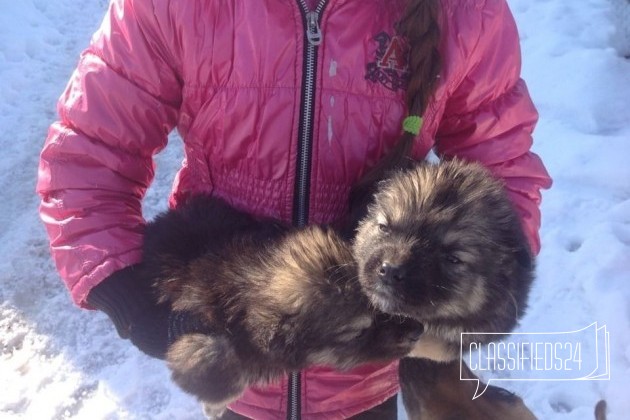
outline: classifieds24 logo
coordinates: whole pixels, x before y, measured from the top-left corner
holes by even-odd
[[[479,342],[472,342],[465,349],[464,342],[470,342],[463,337],[468,334],[483,335],[501,335],[497,333],[462,333],[461,363],[466,363],[474,373],[487,379],[487,384],[481,383],[479,379],[464,378],[460,375],[461,380],[477,380],[477,388],[473,400],[484,394],[490,382],[507,381],[565,381],[610,380],[610,358],[609,333],[605,325],[601,326],[596,322],[579,330],[564,332],[522,333],[512,333],[509,340],[500,342],[485,340],[483,344]]]

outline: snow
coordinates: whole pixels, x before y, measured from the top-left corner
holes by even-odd
[[[518,332],[547,332],[576,330],[597,322],[610,331],[610,381],[549,382],[543,381],[499,383],[520,394],[538,417],[546,419],[589,419],[598,400],[607,399],[610,419],[624,419],[630,411],[630,265],[630,109],[630,60],[622,58],[619,34],[626,30],[614,26],[620,15],[609,0],[509,0],[521,33],[524,65],[522,71],[542,117],[535,133],[535,151],[542,157],[556,184],[543,195],[542,251],[538,260],[538,274],[529,310]],[[0,418],[49,419],[112,419],[116,418],[203,419],[197,402],[170,383],[169,374],[162,362],[146,357],[126,341],[120,340],[104,315],[74,308],[51,263],[44,231],[37,214],[38,197],[34,193],[38,155],[50,123],[55,119],[55,103],[92,33],[97,27],[107,5],[105,0],[26,0],[3,2],[0,12],[0,163],[0,189],[6,192],[0,206],[0,352]],[[158,156],[158,174],[144,205],[147,218],[166,208],[166,196],[182,155],[180,142],[174,134],[170,146]],[[586,346],[584,358],[595,350]]]

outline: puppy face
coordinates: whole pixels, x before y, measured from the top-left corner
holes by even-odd
[[[248,332],[247,336],[269,357],[279,364],[288,363],[293,370],[301,369],[304,365],[316,364],[331,365],[341,369],[376,360],[390,360],[401,357],[409,352],[422,332],[423,326],[415,320],[399,320],[400,317],[380,316],[366,297],[357,278],[357,269],[349,246],[334,230],[312,225],[284,237],[266,258],[262,271],[254,273],[250,270],[248,277],[250,283],[264,285],[256,288],[244,287],[242,293],[247,295],[247,314],[244,318]],[[236,264],[240,268],[246,264]]]
[[[527,245],[522,234],[519,221],[500,183],[479,165],[452,161],[436,165],[422,164],[410,170],[397,173],[379,185],[378,191],[365,219],[360,224],[352,250],[358,263],[361,285],[373,304],[384,312],[413,317],[422,321],[466,318],[483,311],[488,312],[496,302],[511,301],[516,294],[522,311],[524,297],[531,281],[532,262]]]

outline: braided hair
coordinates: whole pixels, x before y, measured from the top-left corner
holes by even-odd
[[[409,52],[408,64],[409,68],[409,79],[406,94],[406,101],[408,116],[422,117],[436,88],[441,69],[441,63],[439,47],[440,43],[440,32],[439,19],[440,7],[439,0],[408,0],[406,7],[396,27],[397,32],[408,40]],[[371,199],[376,187],[376,183],[384,177],[391,170],[405,166],[408,162],[417,132],[410,132],[405,130],[391,151],[379,160],[378,164],[366,173],[362,179],[354,186],[350,194],[350,208],[352,219],[356,220],[364,215],[367,204]]]

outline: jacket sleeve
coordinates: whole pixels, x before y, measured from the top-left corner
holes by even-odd
[[[541,199],[540,188],[550,188],[551,180],[540,158],[530,151],[532,144],[532,133],[538,117],[524,81],[520,77],[521,59],[519,41],[516,25],[505,0],[487,0],[480,10],[480,16],[476,30],[478,36],[460,40],[463,50],[467,52],[461,79],[450,95],[436,135],[436,154],[447,159],[454,157],[480,162],[490,169],[494,175],[504,180],[507,191],[522,219],[523,227],[535,255],[540,251],[539,231],[541,216],[539,208]]]
[[[59,120],[51,126],[40,157],[37,190],[41,198],[40,213],[48,234],[53,259],[76,304],[87,308],[86,297],[89,290],[107,276],[140,260],[143,225],[141,201],[154,175],[153,155],[166,145],[168,132],[174,127],[178,115],[181,87],[175,68],[177,60],[169,55],[152,0],[113,0],[101,26],[93,37],[89,47],[82,53],[79,63],[58,103]]]

